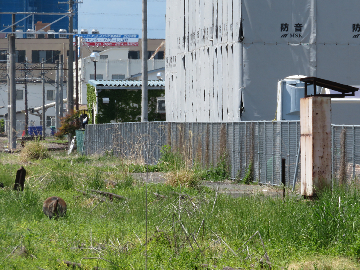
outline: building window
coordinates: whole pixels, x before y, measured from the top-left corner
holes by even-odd
[[[140,59],[140,51],[129,51],[128,54],[128,59]]]
[[[148,51],[148,55],[147,59],[150,59],[152,55],[155,51]]]
[[[54,126],[55,125],[54,121],[55,123],[55,117],[53,116],[46,116],[46,127]]]
[[[155,59],[164,59],[164,51],[160,51],[156,54]]]
[[[0,50],[0,60],[5,61],[7,60],[7,51],[5,50]]]
[[[55,90],[47,90],[47,100],[54,100],[55,98],[54,99],[54,94]]]
[[[16,63],[24,63],[26,58],[25,57],[25,52],[27,51],[23,50],[16,50],[16,52],[15,59]],[[0,50],[0,60],[5,61],[7,60],[7,50]]]
[[[73,60],[75,60],[76,56],[76,50],[74,50],[73,53]],[[67,50],[67,57],[69,57],[69,50]]]
[[[32,53],[32,63],[41,63],[42,59],[44,59],[45,63],[55,63],[56,60],[59,60],[60,52],[61,51],[49,50],[33,50]]]
[[[164,59],[164,51],[158,51],[154,57],[153,59]],[[148,51],[148,59],[152,58],[150,57],[156,52],[154,51]]]
[[[112,80],[121,80],[125,78],[125,75],[123,74],[112,74]]]
[[[103,80],[103,74],[96,74],[96,80]],[[94,80],[95,78],[94,74],[90,74],[90,80]]]
[[[23,90],[16,90],[16,100],[23,100]]]
[[[16,52],[15,59],[16,63],[24,63],[26,59],[25,54],[26,51],[24,50],[17,50]]]
[[[100,55],[100,59],[108,59],[108,55]]]

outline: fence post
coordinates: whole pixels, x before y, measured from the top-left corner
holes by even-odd
[[[286,163],[286,159],[282,158],[281,173],[281,180],[283,188],[283,199],[285,199],[285,188],[286,180],[285,171]]]
[[[301,136],[301,195],[311,197],[326,187],[331,187],[331,99],[327,97],[312,96],[300,99],[300,114]]]

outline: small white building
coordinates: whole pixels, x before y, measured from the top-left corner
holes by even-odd
[[[142,59],[128,59],[129,50],[126,48],[112,48],[107,50],[99,52],[100,56],[100,60],[96,64],[96,80],[111,80],[134,79],[138,79],[141,74]],[[95,66],[89,56],[79,60],[79,93],[81,93],[79,103],[82,104],[86,104],[87,85],[90,80],[95,80]],[[158,72],[162,72],[164,78],[165,59],[153,59],[148,61],[148,71],[154,77]],[[149,77],[149,80],[153,79],[157,79],[155,78]]]

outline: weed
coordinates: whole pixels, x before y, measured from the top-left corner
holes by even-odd
[[[242,178],[243,183],[248,185],[254,181],[254,176],[253,163],[250,163],[248,167],[245,175],[243,179]]]
[[[95,171],[93,171],[87,181],[87,186],[91,189],[99,189],[99,190],[105,187],[105,182],[102,177],[102,175],[99,169],[95,169]]]
[[[173,171],[178,170],[185,167],[185,162],[180,152],[174,151],[172,151],[171,146],[165,145],[164,145],[161,150],[161,156],[157,165],[158,165],[159,171]]]
[[[48,158],[49,156],[47,149],[44,144],[43,144],[39,141],[32,141],[26,143],[25,146],[21,151],[20,156],[21,161],[25,161],[24,162],[32,160],[39,160]]]
[[[168,184],[175,187],[179,186],[188,187],[195,187],[199,185],[201,181],[200,175],[193,170],[189,169],[180,169],[180,170],[168,172],[166,177],[167,179],[167,184]]]

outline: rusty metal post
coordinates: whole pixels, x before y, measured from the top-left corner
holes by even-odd
[[[285,178],[286,179],[285,175],[286,159],[283,158],[282,160],[281,171],[282,169],[281,174],[281,180],[283,188],[283,199],[285,199],[285,192],[286,194],[285,189],[286,182]]]
[[[301,151],[301,195],[308,197],[312,197],[316,195],[316,193],[327,187],[331,188],[332,179],[331,178],[331,99],[327,97],[311,96],[313,97],[301,98],[300,103]]]

